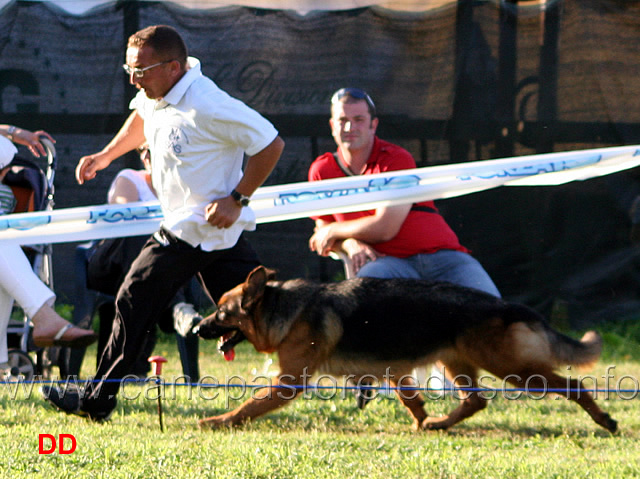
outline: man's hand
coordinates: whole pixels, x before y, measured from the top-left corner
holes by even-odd
[[[214,200],[205,207],[205,220],[212,226],[223,229],[231,227],[236,222],[240,215],[242,207],[230,196]]]
[[[356,273],[367,263],[375,260],[381,256],[378,252],[369,245],[365,243],[352,238],[342,241],[342,249],[351,260],[354,273]]]
[[[314,228],[314,233],[309,240],[309,249],[316,252],[322,256],[328,256],[335,246],[336,239],[332,232],[332,227],[333,223],[329,223],[322,226],[319,225]]]
[[[81,158],[76,168],[76,179],[79,184],[84,184],[84,182],[95,178],[97,172],[109,166],[110,160],[102,155],[98,154],[90,155]]]
[[[97,172],[108,167],[113,160],[136,148],[145,142],[144,129],[144,121],[137,113],[137,111],[133,111],[129,116],[115,137],[98,153],[82,157],[79,162],[76,168],[76,178],[79,184],[84,184],[84,182],[95,178]]]

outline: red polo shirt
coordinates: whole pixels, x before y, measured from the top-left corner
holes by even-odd
[[[434,212],[422,211],[412,209],[405,220],[398,233],[393,239],[373,245],[376,250],[383,254],[402,258],[422,253],[432,253],[444,249],[468,252],[466,248],[460,244],[457,236],[438,212],[433,201],[425,201],[414,205],[420,207],[425,207]],[[398,146],[380,139],[376,136],[373,149],[364,171],[363,175],[416,168],[415,161],[409,152]],[[336,162],[332,153],[325,153],[314,161],[310,167],[308,177],[310,181],[342,177],[346,176]],[[375,210],[364,211],[321,216],[312,219],[321,219],[327,222],[342,221],[347,221],[374,214]]]

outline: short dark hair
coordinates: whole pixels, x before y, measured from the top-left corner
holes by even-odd
[[[163,60],[177,60],[184,66],[187,60],[188,52],[185,42],[178,32],[172,27],[165,25],[153,25],[140,30],[129,37],[128,42],[128,47],[136,47],[140,48],[144,46],[152,48]]]

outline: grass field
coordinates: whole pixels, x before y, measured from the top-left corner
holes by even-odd
[[[604,387],[602,377],[609,369],[611,393],[598,392],[598,403],[619,422],[620,433],[612,435],[595,424],[577,405],[549,393],[543,398],[506,399],[502,393],[485,410],[447,432],[411,432],[409,415],[394,397],[379,397],[363,411],[356,409],[352,391],[320,390],[240,429],[211,432],[198,430],[197,419],[220,413],[238,404],[241,388],[225,388],[172,386],[174,377],[181,375],[178,356],[172,337],[164,337],[154,352],[170,359],[162,374],[168,384],[163,392],[164,432],[160,432],[157,406],[158,386],[154,383],[125,386],[118,407],[110,422],[99,425],[54,411],[40,397],[37,385],[0,384],[0,478],[61,478],[80,477],[129,478],[177,478],[214,477],[237,478],[434,478],[588,477],[627,478],[640,476],[640,454],[636,451],[640,435],[640,413],[637,394],[640,365],[638,321],[627,321],[601,331],[607,342],[602,360],[590,374],[600,378],[598,387]],[[207,383],[249,381],[263,370],[267,357],[256,353],[247,343],[238,346],[235,362],[225,362],[215,350],[215,342],[201,342],[201,374],[210,376]],[[72,454],[39,454],[39,434],[69,434],[75,436],[76,448]],[[435,398],[426,405],[431,415],[442,415],[455,406],[455,400],[449,396]],[[83,375],[92,375],[91,365],[86,365]],[[93,364],[94,349],[86,354]]]

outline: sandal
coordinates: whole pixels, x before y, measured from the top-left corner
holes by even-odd
[[[49,347],[53,346],[75,348],[82,348],[88,346],[97,340],[98,336],[95,332],[78,327],[70,323],[68,323],[60,329],[54,337],[33,337],[33,341],[37,347]],[[83,332],[87,334],[74,335],[70,338],[64,340],[63,336],[72,328]]]

